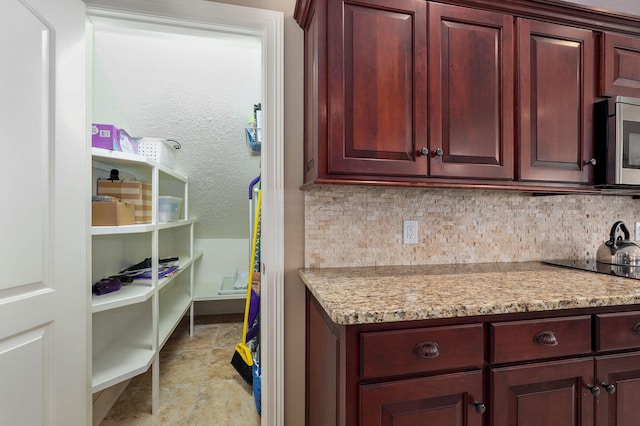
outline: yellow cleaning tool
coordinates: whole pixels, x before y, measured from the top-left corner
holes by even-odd
[[[234,354],[231,363],[245,381],[251,386],[253,382],[253,376],[252,371],[253,359],[250,348],[246,345],[246,340],[248,328],[248,322],[253,276],[254,265],[257,245],[259,224],[260,220],[261,202],[262,191],[258,190],[252,242],[251,259],[249,270],[248,279],[247,292],[245,304],[244,321],[241,342],[236,345]]]

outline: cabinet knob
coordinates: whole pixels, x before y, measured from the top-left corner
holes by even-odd
[[[424,156],[429,156],[431,152],[430,151],[428,148],[424,147],[418,151],[418,153],[419,155]],[[438,148],[433,151],[433,156],[436,157],[436,156],[439,157],[443,156],[443,152],[442,148]]]
[[[555,335],[552,331],[542,331],[535,336],[534,341],[538,344],[548,346],[555,346],[559,344]]]
[[[472,403],[476,412],[480,414],[482,414],[486,412],[486,406],[485,404],[475,400]]]
[[[600,393],[600,387],[598,386],[591,385],[587,384],[586,386],[590,391],[591,394],[595,396],[599,395]]]
[[[585,161],[585,165],[591,165],[595,166],[597,163],[596,159],[594,158],[591,159],[587,161]]]
[[[413,349],[413,353],[417,356],[421,358],[425,358],[430,359],[438,357],[440,355],[439,350],[439,345],[434,342],[423,342],[416,345]]]
[[[635,334],[640,334],[640,322],[637,322],[632,328],[632,332]]]
[[[615,385],[611,384],[608,384],[603,382],[600,386],[603,387],[608,394],[613,394],[616,392],[616,388]]]

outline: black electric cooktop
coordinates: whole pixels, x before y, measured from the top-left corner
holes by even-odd
[[[543,261],[543,263],[551,265],[593,272],[619,276],[634,279],[640,279],[640,266],[634,265],[615,265],[597,262],[594,260],[550,260],[548,261]]]

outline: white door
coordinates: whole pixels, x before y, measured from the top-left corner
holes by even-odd
[[[88,164],[86,111],[85,106],[85,5],[79,0],[1,0],[0,6],[0,171],[2,178],[0,182],[0,426],[90,425],[90,377],[88,373],[87,330],[89,291],[87,272]]]

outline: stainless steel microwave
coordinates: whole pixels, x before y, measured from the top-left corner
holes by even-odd
[[[611,188],[631,186],[640,186],[640,99],[619,96],[597,102],[594,107],[594,149],[596,161],[594,175],[596,187]]]

